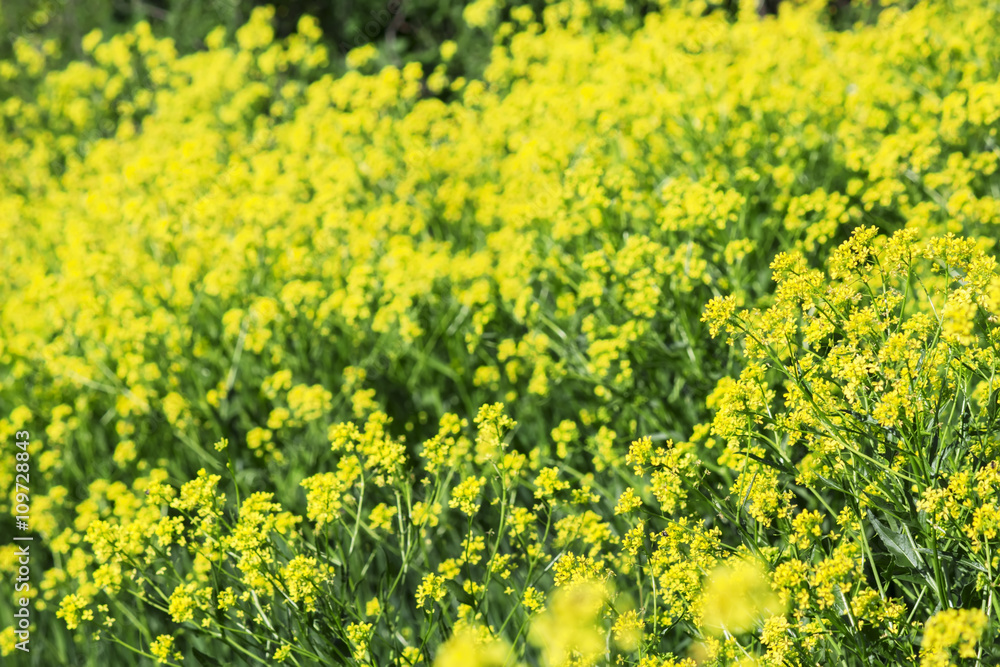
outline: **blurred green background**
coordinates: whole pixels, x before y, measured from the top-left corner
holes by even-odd
[[[149,21],[155,35],[173,38],[180,55],[203,48],[206,35],[217,26],[225,26],[231,33],[244,23],[255,6],[274,5],[277,37],[290,35],[303,13],[318,19],[331,53],[333,71],[343,68],[343,56],[351,49],[371,43],[379,49],[383,63],[399,65],[414,61],[424,63],[426,73],[442,62],[438,47],[447,40],[456,42],[456,56],[447,63],[450,76],[476,77],[488,62],[495,27],[509,18],[512,8],[530,5],[538,18],[547,5],[558,4],[559,0],[497,0],[492,25],[474,28],[463,21],[463,11],[476,0],[0,0],[0,59],[8,58],[18,37],[35,41],[54,40],[58,46],[59,59],[66,61],[82,57],[81,38],[93,29],[100,29],[108,36],[128,29],[140,21]],[[595,29],[600,30],[614,24],[617,29],[639,28],[645,15],[658,9],[661,4],[698,6],[705,14],[720,10],[735,18],[740,0],[624,0],[622,10],[611,15],[595,13]],[[870,19],[877,13],[879,1],[829,0],[831,22],[846,28],[856,21]],[[773,11],[781,0],[758,0],[759,14]]]
[[[399,64],[412,61],[434,64],[440,61],[438,45],[447,40],[457,41],[459,55],[452,64],[456,74],[471,73],[485,65],[493,42],[487,30],[469,28],[461,18],[470,0],[54,0],[0,0],[0,59],[7,58],[17,37],[36,40],[53,39],[59,44],[61,57],[67,60],[82,56],[81,38],[96,27],[108,35],[126,30],[139,21],[148,20],[155,34],[173,38],[180,54],[203,48],[206,35],[218,25],[225,26],[231,33],[244,23],[255,6],[271,5],[275,7],[276,36],[283,37],[294,31],[298,20],[305,13],[318,19],[328,45],[336,67],[350,49],[369,44],[377,45],[386,63]],[[640,0],[630,0],[628,5],[647,12],[654,4]],[[528,3],[515,1],[511,6],[533,4],[540,11],[545,5],[544,0]],[[509,6],[496,17],[501,21]]]

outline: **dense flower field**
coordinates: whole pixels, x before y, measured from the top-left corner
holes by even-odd
[[[666,2],[642,22],[614,21],[622,2],[558,0],[539,13],[522,5],[499,27],[483,80],[449,79],[446,68],[373,67],[374,46],[353,50],[344,77],[325,73],[330,56],[314,20],[276,42],[269,10],[257,10],[231,41],[217,30],[205,50],[182,56],[142,24],[125,35],[84,37],[85,59],[50,69],[47,50],[22,43],[13,62],[0,62],[0,489],[0,572],[12,583],[22,565],[12,535],[33,535],[28,593],[4,587],[0,652],[17,664],[547,665],[991,665],[1000,662],[1000,277],[994,257],[1000,222],[1000,4],[993,0],[887,6],[847,31],[830,27],[825,2],[784,3],[778,17],[760,20],[750,5],[732,22],[697,3]],[[19,652],[14,611],[29,596],[31,653]],[[465,9],[473,25],[501,6],[481,0]],[[27,504],[29,531],[14,525]]]

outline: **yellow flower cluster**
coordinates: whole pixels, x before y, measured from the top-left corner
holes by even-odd
[[[981,610],[959,609],[950,609],[936,613],[927,621],[921,649],[921,667],[952,667],[959,660],[966,658],[973,659],[977,657],[976,644],[988,625],[988,618]]]

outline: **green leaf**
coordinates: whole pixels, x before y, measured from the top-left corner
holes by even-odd
[[[200,665],[213,665],[218,664],[219,660],[218,657],[214,657],[202,651],[195,647],[190,647],[195,660],[195,664]]]
[[[918,552],[917,547],[909,533],[898,532],[890,529],[881,523],[870,510],[867,517],[885,545],[901,564],[903,559],[915,568],[922,568],[924,564]]]
[[[986,574],[990,572],[985,566],[981,564],[966,558],[959,559],[946,553],[939,553],[938,556],[943,563],[947,563],[959,571],[972,572],[980,572]],[[933,556],[933,551],[924,547],[919,547],[918,552],[929,556]]]
[[[842,616],[848,614],[849,608],[845,594],[839,585],[835,585],[833,588],[834,596],[834,606],[838,614]]]

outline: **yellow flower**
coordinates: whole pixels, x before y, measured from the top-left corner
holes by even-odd
[[[976,644],[988,625],[988,617],[979,609],[949,609],[938,612],[928,619],[924,629],[924,635],[921,647],[921,667],[951,667],[957,663],[956,658],[977,658]]]
[[[83,51],[88,54],[93,52],[98,43],[100,43],[103,37],[102,31],[98,29],[94,29],[83,37],[81,44]]]
[[[325,564],[321,564],[316,558],[298,555],[281,568],[280,577],[283,582],[289,599],[292,603],[299,604],[308,611],[316,611],[318,599],[324,592],[323,585],[333,579],[333,572],[331,567]]]
[[[434,667],[502,667],[508,664],[509,647],[505,642],[495,639],[486,631],[462,626],[448,641],[442,644],[434,661]]]
[[[447,62],[451,60],[457,51],[457,46],[455,42],[450,40],[444,40],[439,47],[440,54],[442,61]]]
[[[484,28],[490,25],[493,19],[493,15],[497,8],[497,0],[478,0],[466,6],[463,12],[463,18],[468,25],[475,28]]]
[[[426,525],[430,527],[434,527],[438,525],[440,515],[442,508],[439,503],[426,503],[421,501],[414,503],[412,514],[412,520],[415,525],[420,526]]]
[[[150,644],[149,651],[157,660],[157,663],[166,663],[172,660],[178,661],[183,660],[183,656],[178,652],[174,651],[174,638],[169,635],[160,635]]]
[[[627,488],[620,496],[614,511],[616,515],[628,513],[641,506],[642,505],[642,501],[632,488]]]
[[[570,488],[569,482],[558,479],[559,470],[554,467],[549,467],[541,469],[535,480],[535,484],[536,488],[534,493],[535,497],[541,499],[553,497],[557,492]]]
[[[368,617],[378,616],[382,610],[382,606],[377,597],[374,597],[366,603],[365,611],[365,615]]]
[[[347,640],[355,646],[352,653],[355,660],[361,661],[365,660],[368,655],[368,645],[371,639],[373,626],[368,623],[352,623],[346,627]]]
[[[353,69],[360,69],[377,58],[379,54],[377,47],[372,44],[366,44],[356,48],[347,53],[346,58],[346,62],[347,66]]]
[[[369,515],[369,522],[373,530],[384,530],[388,532],[392,532],[392,521],[397,513],[397,508],[388,506],[384,503],[378,503],[371,511]]]
[[[529,638],[542,651],[544,663],[550,665],[562,665],[571,659],[575,665],[596,665],[605,650],[604,634],[599,623],[606,595],[605,587],[593,581],[581,581],[558,589],[551,598],[546,610],[532,621]]]
[[[734,562],[724,564],[711,573],[705,585],[701,600],[702,616],[702,626],[709,634],[720,635],[726,632],[738,634],[752,630],[759,620],[783,613],[784,608],[777,594],[773,591],[764,569],[753,561],[739,559]]]
[[[452,492],[452,497],[449,503],[449,507],[453,508],[457,508],[462,512],[470,516],[474,515],[478,510],[480,503],[480,494],[482,489],[485,484],[485,477],[475,478],[471,477],[464,480],[455,487]]]
[[[423,608],[428,605],[429,600],[440,602],[446,594],[446,590],[444,586],[445,580],[443,576],[432,574],[426,574],[416,591],[417,608]],[[429,607],[426,611],[430,612]]]
[[[633,609],[620,614],[613,625],[612,630],[617,645],[624,651],[630,652],[636,650],[642,641],[644,626],[645,624],[638,610]]]

